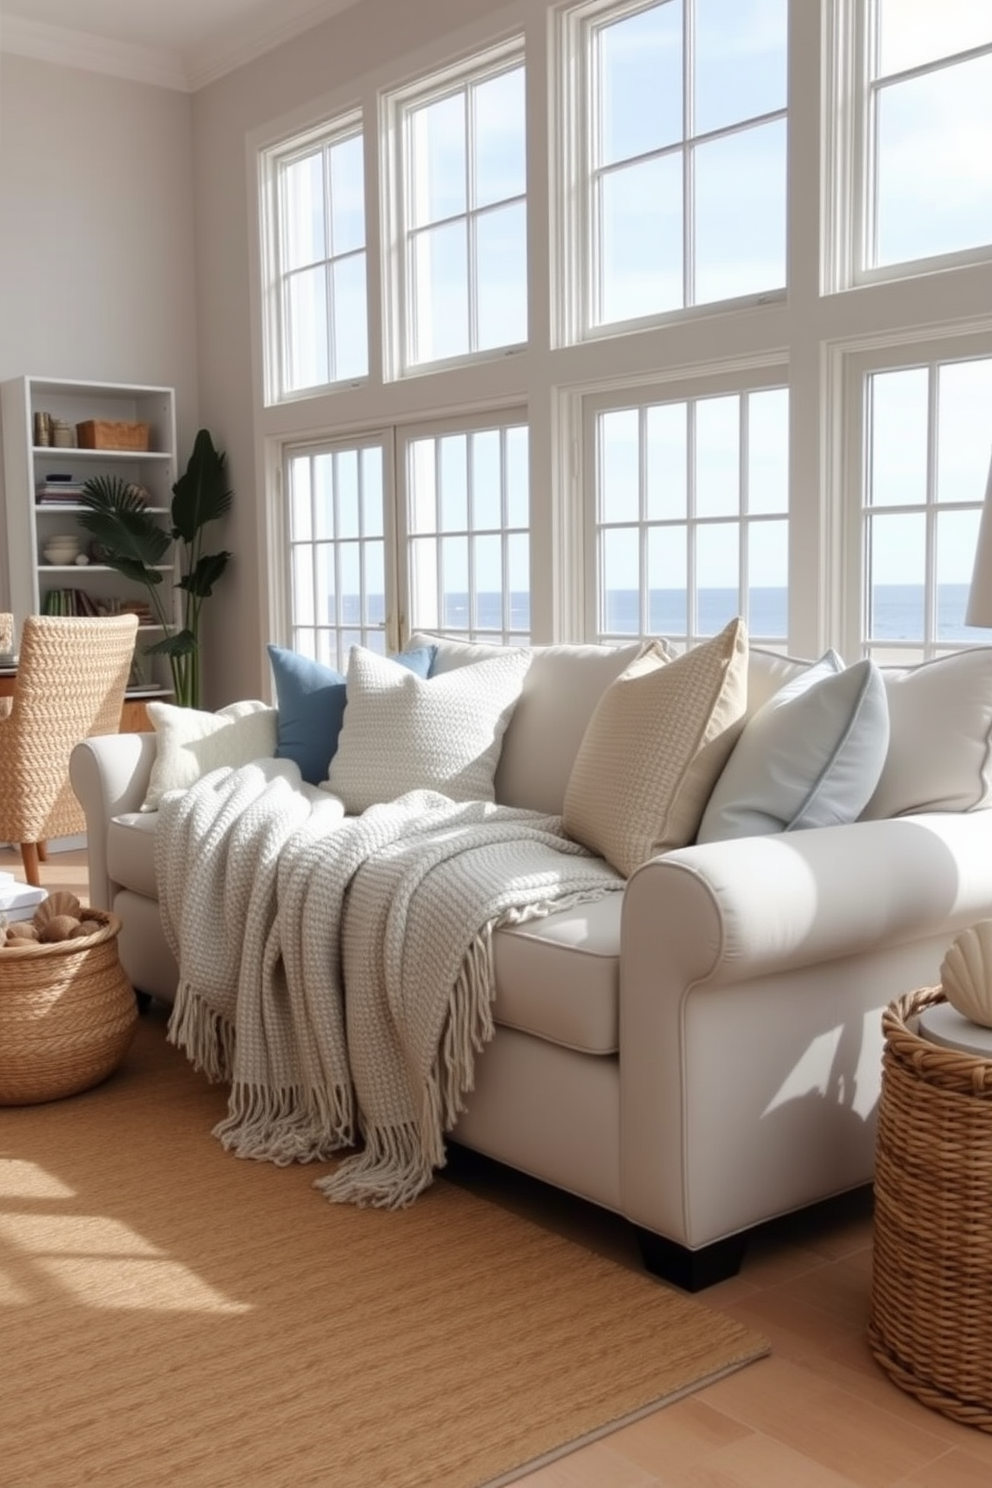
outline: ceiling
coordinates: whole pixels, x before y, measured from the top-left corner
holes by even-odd
[[[0,0],[0,49],[191,91],[362,0]]]

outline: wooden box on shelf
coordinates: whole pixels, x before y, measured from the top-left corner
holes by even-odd
[[[150,425],[142,422],[119,421],[92,419],[77,423],[76,431],[79,448],[88,449],[145,452],[149,450]]]

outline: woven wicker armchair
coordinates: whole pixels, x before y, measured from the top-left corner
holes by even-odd
[[[68,779],[68,759],[75,744],[89,735],[118,733],[124,694],[130,671],[138,623],[134,614],[102,618],[27,617],[22,628],[18,667],[10,713],[0,719],[0,840],[19,844],[28,883],[39,884],[39,860],[44,860],[47,839],[85,832],[85,817]]]

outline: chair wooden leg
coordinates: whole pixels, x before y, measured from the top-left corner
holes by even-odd
[[[39,843],[22,843],[20,846],[23,866],[28,884],[35,886],[40,886],[39,853]]]
[[[40,862],[48,863],[47,842],[43,841],[39,841],[36,845]]]

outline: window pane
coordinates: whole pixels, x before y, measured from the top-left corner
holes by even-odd
[[[333,254],[340,255],[365,247],[365,216],[362,135],[357,135],[331,146],[328,153],[329,159],[331,222],[330,248]]]
[[[464,537],[448,537],[439,542],[440,551],[442,586],[442,605],[443,625],[447,628],[458,630],[469,629],[469,593],[468,540]]]
[[[314,592],[313,599],[314,609],[313,620],[318,625],[334,625],[336,618],[336,603],[337,599],[335,557],[334,547],[330,544],[320,543],[314,549]]]
[[[471,521],[473,528],[500,528],[502,524],[500,434],[497,429],[475,433],[471,439]]]
[[[683,137],[682,100],[682,0],[669,0],[601,28],[597,33],[601,115],[600,163],[611,164],[674,143]]]
[[[468,278],[465,222],[457,222],[420,234],[414,241],[414,271],[415,313],[414,361],[423,362],[465,354],[469,349],[468,306]]]
[[[366,300],[366,262],[363,254],[350,257],[332,265],[332,291],[334,299],[334,380],[339,381],[364,377],[368,372],[368,354]]]
[[[684,526],[649,529],[647,549],[648,570],[647,581],[649,600],[648,632],[654,635],[685,636],[688,632],[688,593],[686,585],[687,563],[687,530]]]
[[[969,511],[942,511],[936,518],[936,551],[937,599],[936,640],[946,643],[974,642],[980,638],[976,631],[964,626],[964,616],[972,574],[973,560],[977,544],[980,510]]]
[[[870,518],[867,558],[869,607],[869,638],[873,641],[923,641],[925,634],[926,524],[924,513],[876,515]]]
[[[788,508],[788,463],[789,457],[788,434],[788,393],[786,389],[773,389],[749,395],[747,399],[748,435],[748,479],[747,510],[752,513],[786,512]]]
[[[411,441],[408,447],[409,476],[408,487],[409,528],[412,533],[431,533],[437,531],[436,494],[436,441],[432,439],[419,439]]]
[[[340,579],[340,603],[339,622],[346,627],[360,627],[363,621],[361,551],[357,542],[338,543],[336,550]],[[360,643],[360,631],[357,631],[350,643]]]
[[[695,303],[702,304],[784,286],[786,279],[786,121],[779,120],[700,145],[694,151],[695,202],[696,206]]]
[[[385,625],[385,575],[384,564],[385,560],[384,547],[381,542],[368,542],[363,545],[365,596],[365,625],[379,629]]]
[[[610,172],[600,182],[601,254],[598,323],[609,323],[681,308],[684,304],[683,261],[682,155],[676,154]]]
[[[703,133],[785,108],[787,99],[787,0],[695,0],[695,108],[694,133]]]
[[[474,205],[480,207],[525,194],[526,186],[526,152],[524,70],[520,67],[479,84],[472,92],[475,129]]]
[[[288,392],[326,383],[329,378],[327,289],[326,268],[321,264],[317,268],[296,273],[286,284],[286,360],[285,381]]]
[[[290,462],[288,487],[289,493],[289,533],[291,542],[308,541],[312,534],[311,515],[310,461],[301,457]]]
[[[357,537],[359,533],[358,468],[357,450],[346,450],[335,455],[335,471],[337,490],[338,529],[337,536],[342,539]]]
[[[646,514],[649,519],[685,518],[687,511],[687,406],[683,403],[651,406],[646,412]]]
[[[967,249],[992,241],[992,154],[988,143],[992,135],[992,54],[884,88],[878,100],[877,153],[877,264],[882,265]]]
[[[640,586],[639,535],[637,528],[611,528],[600,533],[600,629],[602,634],[619,635],[636,635],[640,629],[639,605],[638,600]]]
[[[465,435],[451,435],[438,440],[440,485],[440,527],[442,531],[463,531],[468,528],[467,441]]]
[[[282,266],[284,271],[291,271],[321,260],[325,255],[323,159],[321,151],[316,151],[311,155],[285,166],[282,172],[283,249]]]
[[[602,414],[599,421],[599,520],[604,523],[634,522],[638,520],[640,513],[639,488],[639,410],[631,409]]]
[[[992,7],[984,0],[942,0],[936,5],[933,0],[878,0],[879,76],[886,76],[992,42]]]
[[[409,565],[410,596],[412,611],[412,627],[436,631],[442,624],[438,600],[440,582],[439,569],[439,551],[434,539],[411,540],[408,551]]]
[[[505,480],[507,507],[506,519],[509,527],[528,527],[530,520],[529,485],[529,456],[528,433],[526,428],[516,426],[507,430],[505,440],[506,475]]]
[[[460,90],[454,94],[411,111],[409,118],[410,148],[410,193],[413,227],[420,227],[464,212],[467,206],[466,189],[465,93]]]
[[[312,463],[313,493],[313,535],[315,540],[335,537],[336,531],[334,504],[334,456],[330,454],[314,456]],[[300,461],[301,465],[310,462]]]
[[[506,584],[510,601],[510,631],[527,634],[530,630],[530,570],[529,539],[526,534],[517,533],[509,536],[506,543],[507,563]]]
[[[720,523],[697,527],[695,535],[697,582],[697,602],[696,631],[701,636],[713,636],[741,611],[739,580],[739,551],[740,529],[738,523]]]
[[[382,451],[375,446],[361,450],[360,467],[360,476],[362,496],[362,530],[369,537],[381,536],[384,531],[384,500]]]
[[[748,626],[750,634],[767,639],[785,639],[788,634],[788,523],[784,521],[750,523],[746,530],[748,587]]]
[[[737,397],[700,399],[696,406],[695,452],[696,481],[695,515],[702,517],[740,513],[740,403]]]
[[[483,213],[477,220],[477,245],[478,349],[485,349],[527,341],[527,290],[526,209],[523,203],[516,204]]]
[[[292,604],[294,621],[300,625],[312,625],[315,621],[315,599],[314,595],[312,554],[309,548],[294,546],[291,551],[291,576],[293,596]]]
[[[473,624],[477,629],[502,630],[503,624],[502,604],[504,587],[502,556],[502,539],[497,535],[485,535],[473,539],[472,550],[475,569],[476,599],[474,609]]]
[[[938,371],[937,502],[981,501],[988,476],[992,438],[992,360],[985,359],[944,365]]]
[[[877,374],[870,379],[870,431],[871,449],[868,503],[875,506],[890,505],[923,504],[926,499],[928,400],[928,374],[925,368]]]

